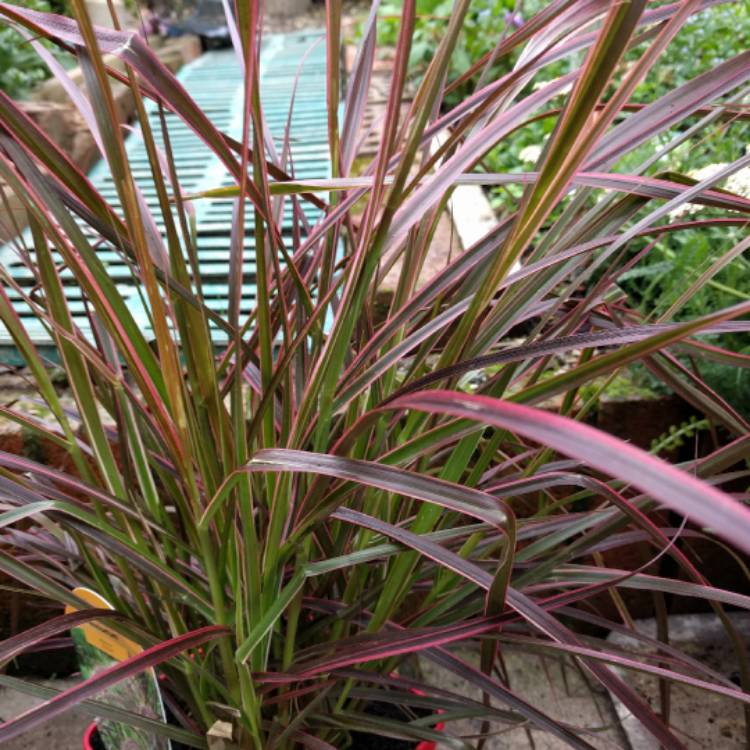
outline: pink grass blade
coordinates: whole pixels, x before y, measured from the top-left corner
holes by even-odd
[[[431,477],[372,462],[288,449],[266,449],[257,452],[245,469],[252,472],[303,472],[329,476],[401,494],[430,503],[476,518],[494,526],[502,528],[507,520],[505,505],[492,496],[477,490]],[[201,525],[205,525],[218,510],[220,505],[227,499],[231,486],[228,481],[207,507],[201,520]],[[298,512],[311,512],[312,509],[301,508]]]
[[[414,409],[477,421],[513,431],[571,457],[576,458],[609,475],[623,480],[649,494],[661,503],[694,521],[703,525],[746,552],[750,552],[750,509],[714,487],[633,446],[577,421],[517,404],[490,398],[446,391],[434,391],[407,395],[393,402],[390,407],[396,409]]]
[[[381,0],[374,0],[371,5],[369,13],[351,75],[347,83],[348,88],[341,135],[342,153],[342,175],[348,175],[356,156],[357,137],[360,131],[362,123],[369,90],[376,48],[376,29],[377,15]]]
[[[509,348],[499,352],[457,363],[446,368],[428,374],[404,386],[387,398],[387,403],[407,393],[416,391],[438,382],[489,366],[531,359],[581,348],[614,346],[644,340],[656,334],[677,329],[677,324],[650,324],[590,333],[582,333],[569,336],[561,336],[549,342],[540,341],[532,344]],[[731,321],[727,324],[719,324],[702,329],[703,334],[750,331],[750,321],[737,321],[735,326]],[[676,343],[685,344],[684,340]]]

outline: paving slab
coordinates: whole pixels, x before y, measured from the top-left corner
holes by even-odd
[[[557,720],[583,731],[586,741],[599,750],[630,750],[627,738],[622,731],[613,705],[606,690],[590,682],[568,657],[541,657],[507,645],[503,650],[503,657],[508,675],[510,689],[516,694]],[[553,736],[530,725],[513,726],[492,722],[492,735],[485,744],[485,750],[561,750],[570,746]],[[420,658],[420,669],[425,682],[481,701],[482,696],[480,691],[452,673],[436,666],[427,659]],[[468,739],[479,732],[481,720],[452,721],[447,728],[451,734]],[[456,650],[455,655],[470,663],[477,664],[476,652],[467,650]],[[508,709],[497,702],[492,702],[497,708]]]
[[[599,750],[630,750],[630,746],[619,725],[613,704],[605,691],[590,684],[567,657],[545,658],[518,651],[511,647],[504,650],[504,659],[513,691],[554,718],[585,731],[586,741]],[[84,730],[91,720],[83,712],[73,711],[3,745],[3,750],[79,750]],[[570,746],[552,736],[529,726],[493,724],[491,736],[485,746],[486,750],[561,750]],[[451,673],[436,667],[426,659],[421,659],[420,669],[425,680],[446,689],[481,700],[481,693]],[[15,717],[37,704],[38,700],[13,690],[0,689],[0,719],[5,720]],[[480,721],[464,720],[450,723],[450,734],[470,738],[479,732]],[[76,683],[77,677],[60,680],[48,680],[41,683],[62,690]],[[468,662],[475,661],[475,652],[458,650],[456,655]]]
[[[90,717],[80,711],[71,711],[39,727],[3,744],[3,750],[79,750],[82,746],[83,733],[91,721]],[[6,721],[19,715],[42,702],[40,699],[34,698],[15,690],[3,688],[0,691],[0,720]],[[40,684],[60,690],[73,686],[79,680],[74,678],[41,681]]]
[[[671,689],[670,723],[676,736],[689,748],[714,748],[722,750],[739,750],[745,747],[745,723],[742,703],[705,690],[674,684]],[[714,614],[669,616],[669,644],[682,651],[730,679],[738,669],[737,659],[723,626]],[[659,750],[659,745],[621,703],[615,699],[615,706],[633,750]],[[654,677],[632,671],[621,671],[623,678],[656,710],[660,710],[658,681]],[[750,645],[750,613],[742,612],[729,615],[745,643]],[[645,651],[644,645],[631,637],[613,633],[609,639],[616,646],[634,651]],[[635,622],[637,631],[652,637],[656,637],[656,621],[651,618]]]

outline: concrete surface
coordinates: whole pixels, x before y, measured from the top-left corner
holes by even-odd
[[[85,729],[91,722],[91,718],[79,711],[72,711],[4,744],[2,750],[79,750],[82,746],[82,737]],[[2,688],[0,692],[0,719],[5,721],[17,716],[41,702],[41,701],[14,690]],[[71,687],[77,680],[73,678],[58,680],[47,680],[41,684],[61,690]]]
[[[556,719],[586,732],[585,739],[593,746],[601,750],[629,750],[629,744],[620,726],[612,703],[606,691],[584,679],[581,673],[567,657],[541,657],[506,646],[502,651],[512,691]],[[569,745],[543,731],[527,726],[518,728],[493,722],[492,735],[485,744],[485,750],[561,750]],[[426,659],[420,659],[420,668],[425,682],[468,696],[481,701],[481,692],[453,674],[437,667]],[[447,728],[450,733],[468,739],[479,731],[481,720],[453,721]],[[456,650],[456,655],[466,661],[476,663],[474,651]],[[507,709],[498,702],[492,704]]]
[[[507,648],[504,654],[513,690],[554,717],[574,726],[592,731],[586,738],[593,746],[602,750],[630,750],[619,726],[614,709],[606,693],[587,684],[569,660],[552,658],[544,659]],[[71,712],[3,745],[3,750],[80,750],[83,732],[92,719],[80,712]],[[527,728],[510,728],[497,725],[492,727],[495,734],[485,745],[486,750],[560,750],[569,746],[538,730]],[[433,666],[429,661],[422,660],[419,665],[426,680],[432,680],[442,688],[471,695],[481,700],[481,694],[469,688],[457,677]],[[37,700],[16,691],[0,688],[0,717],[4,720],[14,717],[36,704]],[[468,720],[452,723],[449,728],[452,734],[468,736],[478,732],[479,721]],[[41,684],[63,690],[75,683],[75,677],[62,680],[50,680]],[[471,653],[459,653],[467,662],[472,660]]]
[[[690,748],[714,748],[722,750],[739,750],[744,747],[745,722],[742,703],[710,692],[681,685],[672,685],[670,721],[676,736]],[[712,614],[673,616],[669,618],[669,644],[682,651],[729,678],[738,668],[736,657],[721,622]],[[622,704],[615,700],[615,705],[633,750],[659,750],[659,744],[648,735]],[[660,707],[658,681],[649,675],[623,670],[621,673],[628,683],[658,711]],[[746,644],[750,644],[750,612],[730,613],[732,621]],[[614,633],[609,640],[617,646],[636,651],[645,651],[644,646],[637,641]],[[655,637],[656,627],[654,618],[636,622],[638,632]]]

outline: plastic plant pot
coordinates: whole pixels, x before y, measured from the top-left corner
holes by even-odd
[[[436,750],[436,743],[432,741],[422,741],[416,745],[416,750]],[[444,724],[440,723],[435,726],[435,730],[441,730],[444,728]]]
[[[99,750],[93,743],[93,739],[97,734],[97,726],[95,722],[92,722],[85,730],[82,743],[83,750]],[[431,741],[421,741],[415,746],[415,750],[436,750],[436,743]],[[435,726],[435,729],[439,731],[444,728],[444,724],[440,723]]]
[[[94,745],[93,737],[97,737],[97,726],[96,722],[92,722],[86,729],[83,738],[83,750],[101,750],[101,743]],[[414,750],[436,750],[436,742],[425,740],[416,744]],[[436,731],[442,731],[445,725],[441,722],[434,726]],[[411,692],[416,695],[425,695],[417,689],[411,689]]]
[[[83,750],[95,750],[92,741],[93,736],[97,733],[97,726],[95,722],[92,722],[86,729],[84,733],[82,742]]]

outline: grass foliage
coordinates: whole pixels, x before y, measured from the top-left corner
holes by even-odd
[[[414,2],[403,2],[380,152],[363,170],[356,148],[377,43],[375,17],[365,28],[350,86],[340,88],[341,2],[329,0],[327,98],[332,179],[301,183],[287,177],[286,146],[267,152],[257,87],[261,19],[258,4],[236,3],[236,28],[245,79],[245,128],[239,143],[218,132],[136,34],[95,31],[82,0],[74,0],[70,23],[0,2],[1,18],[78,55],[87,86],[73,96],[101,143],[119,191],[117,212],[7,96],[0,96],[0,176],[28,208],[32,240],[16,244],[38,286],[28,301],[55,342],[76,407],[64,409],[42,356],[13,311],[9,294],[23,292],[0,268],[0,313],[52,418],[44,421],[9,405],[1,413],[67,452],[72,469],[63,472],[21,456],[0,452],[0,571],[47,599],[77,606],[71,587],[86,584],[114,603],[113,626],[143,646],[145,651],[0,727],[1,742],[79,705],[104,716],[108,709],[90,703],[102,688],[156,664],[183,719],[182,741],[206,748],[206,732],[219,720],[231,723],[235,745],[242,748],[345,748],[352,729],[444,742],[455,749],[477,746],[454,729],[454,717],[476,718],[482,733],[530,724],[577,748],[591,748],[589,735],[524,700],[504,678],[501,655],[507,642],[535,653],[565,653],[622,701],[663,748],[684,748],[664,711],[649,707],[612,668],[612,663],[655,674],[664,688],[681,682],[749,704],[750,675],[744,647],[723,607],[750,607],[746,594],[713,588],[682,537],[750,552],[750,513],[746,502],[750,425],[681,358],[748,368],[749,356],[714,345],[706,336],[747,334],[750,303],[736,300],[689,317],[680,314],[720,268],[743,251],[743,235],[663,311],[647,318],[620,279],[663,238],[743,228],[750,213],[750,199],[714,186],[748,163],[744,156],[699,182],[673,172],[653,170],[643,147],[676,148],[675,138],[701,139],[704,126],[748,117],[742,93],[750,78],[750,52],[713,62],[711,72],[638,96],[704,2],[554,0],[498,38],[493,60],[468,50],[470,79],[445,85],[472,3],[454,0],[434,54],[418,75],[412,106],[400,113],[416,40]],[[234,178],[235,229],[251,216],[257,260],[258,305],[246,319],[235,302],[221,319],[206,306],[191,264],[200,248],[184,196],[170,175],[173,154],[157,150],[147,119],[140,118],[161,210],[151,218],[136,194],[110,89],[114,77],[131,85],[139,113],[147,97],[179,116],[217,154]],[[585,424],[605,383],[636,361],[695,406],[709,423],[706,453],[675,466]],[[576,634],[582,620],[605,630],[632,627],[622,590],[643,589],[709,601],[736,647],[743,688],[654,639],[650,657],[617,652],[605,640]],[[486,236],[419,287],[417,282],[441,214],[456,185],[513,185],[513,202]],[[130,263],[149,310],[153,341],[143,334],[76,221],[83,221]],[[533,166],[522,174],[484,170],[481,161],[539,118],[552,125]],[[417,653],[481,690],[478,701],[398,672],[400,662]],[[2,661],[86,619],[106,616],[92,610],[56,618],[0,645]],[[91,334],[75,328],[62,291],[62,268],[71,271],[87,303]],[[372,699],[427,708],[429,717],[396,725],[364,712]],[[248,250],[243,231],[234,231],[228,262],[231,289],[240,289]],[[386,316],[375,316],[376,290],[396,261],[404,268]],[[639,544],[647,564],[623,572],[618,552]],[[484,367],[492,373],[473,394],[456,387],[463,376]],[[306,231],[300,207],[309,200],[324,206],[324,217]],[[287,205],[301,231],[283,237],[276,219]],[[167,228],[163,244],[147,231],[153,217]],[[669,556],[680,575],[660,576],[659,560]],[[459,643],[477,653],[471,665],[454,656]],[[125,73],[107,68],[104,52],[121,57]],[[699,213],[686,219],[674,211],[691,200]],[[563,79],[545,75],[567,60]],[[665,509],[687,522],[675,529]],[[119,710],[117,720],[144,722]]]

